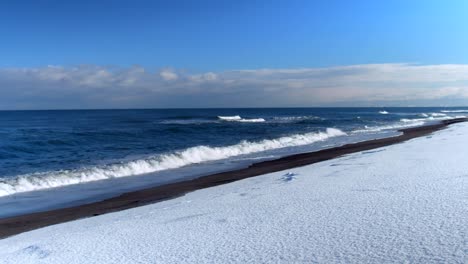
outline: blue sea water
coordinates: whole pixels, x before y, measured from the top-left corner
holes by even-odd
[[[398,129],[460,116],[468,115],[466,108],[277,108],[271,109],[177,109],[121,110],[13,111],[0,111],[0,199],[0,207],[3,200],[24,200],[28,197],[50,197],[54,190],[75,186],[76,194],[73,199],[63,199],[63,204],[89,196],[97,197],[101,194],[107,194],[197,176],[212,172],[245,166],[259,160],[270,159],[291,154],[374,138],[396,135]]]

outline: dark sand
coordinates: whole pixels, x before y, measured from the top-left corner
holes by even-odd
[[[119,196],[101,201],[83,205],[17,216],[0,219],[0,239],[17,234],[46,226],[122,210],[157,202],[177,197],[196,190],[215,186],[247,178],[306,165],[335,158],[347,154],[374,149],[406,141],[414,138],[423,136],[444,128],[451,124],[468,121],[468,118],[447,120],[437,124],[401,130],[403,134],[399,136],[344,145],[343,146],[307,153],[293,155],[278,159],[253,164],[247,168],[214,174],[186,181],[174,183],[126,193]]]

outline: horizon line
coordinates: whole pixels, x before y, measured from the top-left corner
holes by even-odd
[[[157,108],[68,108],[46,109],[0,109],[0,112],[28,111],[100,111],[119,110],[123,111],[128,110],[200,110],[223,109],[299,109],[314,108],[319,109],[342,108],[351,108],[355,109],[360,108],[380,108],[378,109],[387,108],[467,108],[468,105],[464,106],[458,105],[460,106],[325,106],[285,107],[191,107]]]

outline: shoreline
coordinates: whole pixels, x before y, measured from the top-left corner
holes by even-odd
[[[47,226],[118,211],[162,201],[182,196],[190,192],[256,176],[307,165],[339,157],[344,155],[391,145],[399,143],[415,138],[424,136],[447,127],[451,124],[468,121],[467,117],[445,121],[435,124],[399,130],[404,134],[399,136],[365,141],[307,153],[296,154],[273,160],[255,163],[246,168],[203,176],[195,179],[163,185],[131,192],[97,202],[71,207],[4,218],[0,219],[0,239],[35,229]]]

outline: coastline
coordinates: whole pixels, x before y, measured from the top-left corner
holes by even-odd
[[[442,121],[442,123],[400,130],[404,133],[399,136],[355,143],[308,153],[297,154],[273,160],[253,164],[247,168],[209,175],[187,181],[179,182],[131,192],[112,198],[97,202],[78,206],[35,213],[0,219],[0,238],[3,238],[46,226],[98,215],[122,210],[157,202],[181,196],[187,193],[197,190],[211,187],[247,178],[306,165],[335,158],[347,154],[374,149],[406,141],[414,138],[423,136],[444,128],[451,124],[467,121],[467,118]]]

